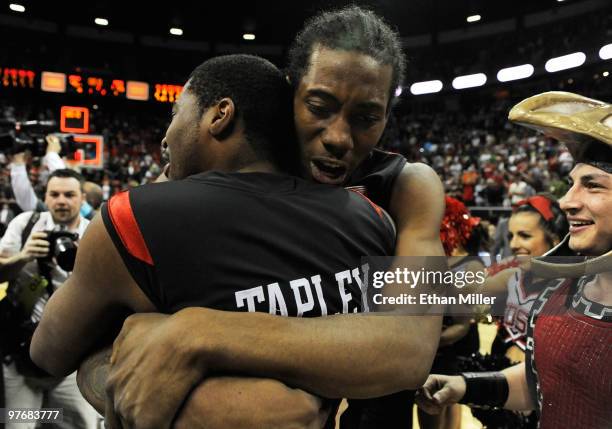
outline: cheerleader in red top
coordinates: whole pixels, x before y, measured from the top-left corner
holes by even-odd
[[[543,255],[559,243],[569,230],[565,214],[553,198],[545,195],[537,195],[517,203],[509,220],[509,237],[511,250],[514,256],[508,263],[500,265],[511,267],[500,271],[498,267],[493,267],[489,270],[490,280],[484,286],[485,293],[500,295],[505,301],[499,332],[492,349],[493,354],[505,355],[513,362],[524,362],[524,356],[528,319],[531,308],[547,281],[533,276],[530,272],[523,271],[516,267],[517,257],[537,257]],[[496,270],[501,272],[493,274]]]

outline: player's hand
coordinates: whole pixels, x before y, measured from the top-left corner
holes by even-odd
[[[29,262],[37,258],[42,258],[46,257],[49,253],[49,242],[46,240],[47,236],[46,232],[39,231],[32,233],[30,237],[29,237],[19,255],[22,260],[26,262]]]
[[[47,153],[54,152],[59,154],[61,151],[61,145],[60,140],[58,136],[49,134],[44,138],[47,142],[47,147],[46,151]]]
[[[203,378],[204,370],[192,356],[188,341],[194,332],[186,332],[180,324],[174,323],[171,316],[159,314],[138,314],[130,316],[125,322],[122,329],[113,346],[110,371],[107,381],[106,390],[107,394],[106,409],[107,428],[128,427],[138,429],[160,429],[169,428],[183,402],[190,392]]]
[[[447,406],[455,404],[461,400],[465,394],[466,388],[465,380],[460,376],[449,376],[433,374],[428,377],[422,388],[418,390],[416,397],[416,402],[419,407],[426,412],[433,415],[438,414]]]

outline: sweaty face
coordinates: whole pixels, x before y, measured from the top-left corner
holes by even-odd
[[[597,256],[607,253],[612,247],[612,175],[588,164],[579,164],[569,173],[572,185],[560,202],[561,208],[566,212],[568,221],[570,225],[569,231],[570,237],[569,245],[571,249],[581,254],[591,256]]]
[[[169,175],[172,180],[179,180],[196,173],[200,172],[197,163],[199,158],[198,151],[199,147],[198,143],[200,134],[200,111],[196,98],[188,88],[190,84],[187,84],[179,99],[175,102],[172,112],[172,120],[162,141],[162,148],[166,147],[165,154],[168,157],[171,164]]]
[[[305,177],[324,183],[338,185],[342,184],[356,167],[367,158],[372,149],[376,146],[385,128],[387,117],[387,108],[392,77],[392,66],[382,65],[371,57],[360,53],[317,47],[313,51],[308,69],[300,82],[294,97],[295,125],[301,149]]]
[[[82,202],[83,202],[83,195],[80,183],[77,179],[73,178],[52,177],[48,182],[45,197],[45,203],[52,216],[54,223],[64,225],[68,225],[75,221],[79,215]]]
[[[516,255],[540,256],[547,252],[551,248],[546,238],[545,232],[540,225],[540,214],[529,212],[519,212],[511,216],[508,225],[510,240],[510,247],[513,254]]]

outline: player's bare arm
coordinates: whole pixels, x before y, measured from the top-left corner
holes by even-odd
[[[127,315],[135,311],[157,311],[137,286],[125,267],[102,222],[102,218],[98,216],[90,224],[80,244],[74,271],[67,281],[51,297],[46,307],[41,321],[34,335],[30,350],[33,361],[41,368],[56,376],[64,376],[76,370],[85,356],[90,353],[96,344],[116,332]]]

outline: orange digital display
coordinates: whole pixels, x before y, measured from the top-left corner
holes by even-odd
[[[154,97],[157,101],[164,102],[174,103],[178,98],[182,91],[183,87],[178,85],[160,84],[155,84],[155,90]]]
[[[3,87],[26,88],[34,88],[34,84],[35,72],[30,70],[19,69],[13,68],[0,68],[0,76],[1,82]]]
[[[145,82],[135,81],[127,81],[127,98],[133,100],[147,101],[149,98],[149,84]]]
[[[91,76],[85,76],[77,74],[71,74],[68,78],[71,92],[75,92],[78,94],[82,94],[106,96],[111,91],[110,86],[106,87],[110,81],[99,77]]]
[[[132,100],[146,101],[151,100],[163,103],[173,103],[177,101],[184,86],[164,83],[152,83],[96,76],[81,73],[80,68],[73,73],[64,73],[45,71],[40,72],[40,90],[47,92],[64,93],[80,95],[125,98]],[[38,85],[37,76],[37,71],[0,67],[0,86],[19,88],[33,88]]]
[[[63,106],[61,107],[60,126],[60,131],[68,133],[87,133],[89,130],[89,109],[85,107]]]
[[[66,92],[66,75],[63,73],[59,73],[43,71],[41,75],[41,90],[48,92],[53,92],[62,93]]]

